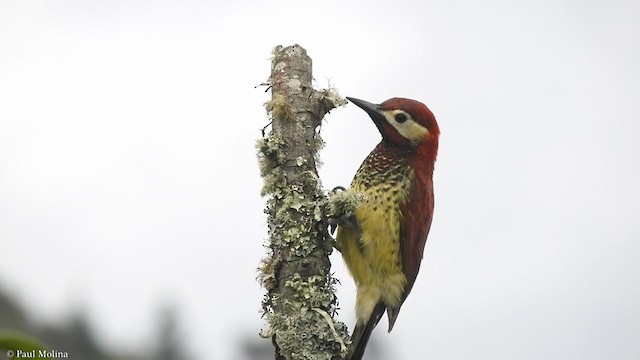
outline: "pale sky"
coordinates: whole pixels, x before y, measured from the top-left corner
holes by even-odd
[[[262,105],[270,96],[257,86],[269,77],[271,48],[299,43],[312,56],[317,87],[335,86],[342,95],[378,102],[397,96],[419,99],[433,110],[443,131],[435,176],[436,210],[421,272],[391,334],[386,334],[386,319],[375,333],[398,359],[640,359],[640,170],[640,21],[639,1],[414,1],[354,2],[322,1],[68,1],[0,1],[0,284],[38,315],[51,320],[61,319],[79,305],[86,307],[102,341],[112,346],[142,347],[153,332],[155,310],[166,301],[176,301],[196,359],[229,359],[240,335],[263,328],[259,312],[263,291],[255,280],[266,230],[254,144],[268,119]],[[325,188],[348,184],[362,160],[381,138],[364,112],[350,104],[327,115],[322,130],[326,142],[320,174]],[[352,328],[354,287],[337,253],[331,259],[340,280],[341,319]]]

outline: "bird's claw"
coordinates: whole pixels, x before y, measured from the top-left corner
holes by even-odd
[[[340,223],[338,219],[336,218],[327,218],[326,222],[329,230],[329,234],[334,235],[338,225],[340,225]]]
[[[329,236],[335,233],[338,226],[352,229],[355,234],[357,239],[360,239],[361,230],[356,217],[355,212],[359,198],[353,191],[348,190],[341,186],[337,186],[329,192],[329,205],[327,210],[327,214],[324,218],[324,222],[326,225]],[[341,244],[336,239],[335,247],[340,251]]]
[[[329,232],[332,236],[334,234],[336,230],[338,225],[344,225],[345,222],[340,218],[329,217],[326,219],[326,223],[329,230]],[[328,194],[327,195],[332,196],[336,194],[340,191],[346,191],[346,189],[342,186],[337,186],[330,190]]]
[[[338,218],[330,218],[329,223],[331,227],[330,229],[332,234],[334,233],[335,229],[338,225],[349,228],[353,229],[357,237],[360,238],[360,228],[356,218],[354,214],[340,217]]]

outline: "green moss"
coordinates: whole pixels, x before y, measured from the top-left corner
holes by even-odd
[[[264,288],[268,291],[273,290],[276,286],[276,272],[275,272],[278,262],[271,252],[270,254],[261,260],[258,270],[258,275],[257,279]]]
[[[329,101],[336,107],[342,106],[347,104],[348,103],[347,99],[339,95],[338,90],[333,87],[329,84],[328,88],[321,90],[323,97]]]
[[[317,166],[320,167],[322,166],[322,161],[319,155],[320,155],[320,150],[321,150],[325,147],[325,143],[319,133],[316,133],[314,137],[313,142],[310,146],[314,147],[313,148],[314,154],[314,160]]]
[[[310,303],[312,307],[329,307],[332,303],[334,299],[329,292],[325,291],[331,280],[320,276],[312,276],[304,279],[298,274],[294,274],[294,276],[287,280],[285,284],[285,287],[292,289],[295,295],[293,298],[300,301],[304,301]]]
[[[287,300],[285,305],[293,309],[292,315],[287,316],[271,313],[266,317],[271,327],[263,336],[275,335],[276,342],[283,352],[292,354],[291,359],[333,359],[336,354],[346,355],[348,342],[347,329],[343,323],[334,323],[330,316],[335,315],[335,307],[332,315],[321,309],[331,307],[337,300],[326,289],[334,290],[335,278],[319,276],[311,276],[305,279],[299,274],[295,274],[285,282],[285,287],[295,295],[291,301]]]
[[[274,94],[271,100],[264,104],[267,111],[272,118],[276,118],[284,120],[290,120],[294,119],[294,113],[290,105],[284,96],[280,94]]]
[[[346,348],[345,343],[341,337],[340,333],[346,333],[346,327],[339,322],[337,327],[333,326],[320,314],[312,309],[300,308],[298,312],[293,316],[287,317],[281,317],[272,320],[276,323],[282,324],[284,328],[276,333],[275,341],[282,350],[283,353],[292,354],[291,359],[310,360],[330,360],[334,358],[334,354],[339,354],[346,355]]]
[[[328,322],[321,312],[334,316],[338,308],[334,289],[337,280],[330,276],[326,277],[316,275],[306,276],[296,273],[286,279],[283,287],[278,284],[278,269],[283,262],[289,263],[303,261],[308,256],[317,251],[321,251],[328,255],[332,250],[330,241],[322,242],[322,249],[318,249],[318,243],[310,239],[324,236],[319,225],[328,203],[321,188],[320,180],[313,171],[303,171],[293,184],[289,181],[283,168],[287,156],[283,140],[271,134],[257,142],[261,174],[264,178],[262,194],[268,197],[265,211],[268,215],[269,237],[268,244],[269,254],[260,264],[258,278],[264,288],[268,291],[263,300],[263,308],[269,328],[261,335],[274,338],[283,354],[291,354],[290,359],[333,359],[346,356],[347,352],[345,344],[349,338],[346,326],[340,322]],[[298,157],[295,162],[297,166],[307,166],[306,158]],[[273,309],[288,309],[286,317]],[[321,146],[322,141],[313,144],[314,148]]]
[[[285,160],[285,155],[283,151],[284,140],[280,137],[272,134],[268,136],[260,139],[256,141],[256,148],[258,151],[259,167],[261,176],[265,177],[270,171],[282,164]]]

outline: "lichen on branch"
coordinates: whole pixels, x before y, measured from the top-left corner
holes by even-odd
[[[345,104],[346,100],[340,97],[334,89],[314,90],[312,86],[311,60],[304,49],[297,45],[286,47],[277,46],[273,52],[271,75],[267,83],[271,86],[272,98],[264,105],[272,120],[271,131],[265,134],[257,143],[260,170],[264,183],[261,193],[267,198],[266,209],[268,229],[267,254],[260,264],[258,279],[267,291],[263,300],[264,314],[269,327],[261,334],[272,339],[276,349],[276,360],[319,359],[333,360],[342,359],[346,356],[349,339],[346,326],[335,320],[337,301],[335,294],[336,279],[331,275],[329,257],[333,249],[331,239],[327,234],[324,219],[328,204],[317,171],[319,150],[323,144],[318,129],[325,114],[335,107]]]

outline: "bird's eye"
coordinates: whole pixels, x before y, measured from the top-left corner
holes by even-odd
[[[394,118],[396,122],[401,123],[405,122],[408,118],[406,114],[404,113],[397,113]]]

